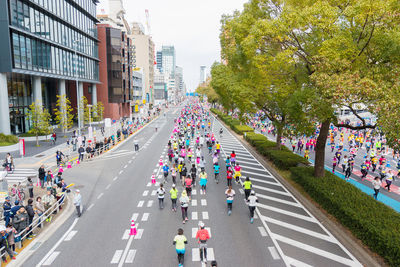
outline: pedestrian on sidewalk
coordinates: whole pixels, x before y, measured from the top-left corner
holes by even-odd
[[[35,212],[38,216],[38,217],[42,216],[45,211],[42,201],[42,199],[39,195],[36,199],[35,205],[34,210],[35,208]],[[40,228],[42,227],[41,222],[41,218],[39,218],[38,225],[39,229]]]
[[[29,193],[29,197],[32,198],[34,197],[33,190],[33,183],[31,178],[29,177],[27,180],[27,186]]]
[[[180,201],[182,214],[183,223],[184,225],[187,220],[188,222],[188,208],[190,200],[189,199],[185,190],[181,193],[181,196],[179,200]]]
[[[172,187],[169,193],[170,193],[172,205],[172,210],[176,212],[177,210],[177,200],[178,190],[176,188],[175,184],[172,184]]]
[[[162,209],[164,208],[164,204],[165,190],[162,183],[160,183],[160,187],[158,188],[157,193],[159,204],[159,208]]]
[[[78,150],[79,156],[78,160],[81,162],[83,161],[85,150],[82,145],[81,145]]]
[[[44,180],[46,175],[46,171],[45,170],[44,165],[41,165],[41,166],[38,171],[38,175],[40,183],[41,188],[43,189],[44,187]]]
[[[14,224],[18,234],[19,235],[21,239],[22,237],[22,235],[25,234],[26,232],[22,233],[25,230],[28,231],[29,227],[29,218],[28,214],[23,206],[17,211],[17,213],[13,219],[13,224]]]
[[[5,221],[5,225],[8,225],[10,221],[11,215],[11,208],[10,197],[6,197],[5,200],[5,202],[3,204],[3,211],[4,211],[3,213]]]
[[[62,162],[64,156],[65,156],[61,151],[57,150],[56,153],[56,161],[58,167]]]
[[[205,229],[205,225],[204,223],[200,221],[199,224],[199,228],[201,228],[197,231],[196,236],[195,238],[198,240],[200,253],[200,261],[205,263],[206,265],[207,263],[207,242],[210,238],[210,235],[207,229]]]
[[[184,261],[185,247],[185,246],[188,242],[187,243],[187,238],[182,234],[184,233],[183,229],[179,228],[178,231],[178,235],[175,236],[173,241],[173,245],[175,245],[176,250],[178,259],[178,263],[180,267],[183,266]]]
[[[15,236],[17,233],[16,229],[13,227],[12,223],[9,223],[7,226],[6,230],[8,237],[7,239],[9,243],[9,246],[13,252],[14,256],[15,255],[19,254],[15,251]]]
[[[11,259],[15,259],[15,258],[14,254],[10,248],[8,240],[8,236],[6,231],[6,227],[2,225],[0,225],[0,249],[2,250],[4,249],[10,257]],[[2,256],[2,259],[4,263],[7,263],[6,256],[5,252]]]
[[[252,189],[250,195],[248,198],[248,203],[250,214],[250,222],[253,223],[254,219],[254,214],[256,207],[256,203],[258,202],[258,198],[256,196],[254,191]]]
[[[77,189],[74,196],[74,200],[73,201],[76,208],[78,217],[82,216],[81,215],[81,196],[80,191],[81,190]]]
[[[373,187],[374,191],[373,197],[374,197],[376,201],[377,199],[377,197],[382,184],[380,179],[377,175],[374,180],[372,182]]]
[[[33,199],[29,199],[28,201],[28,205],[26,206],[26,210],[28,215],[29,221],[28,226],[29,224],[29,229],[30,233],[29,232],[28,238],[29,238],[33,235],[32,230],[32,226],[30,226],[32,224],[35,214],[33,206]]]
[[[55,199],[53,195],[51,194],[51,190],[47,190],[46,193],[47,194],[42,197],[42,201],[46,212],[51,206],[52,206],[55,201]],[[49,216],[46,219],[47,222],[51,222],[51,214],[46,214]]]

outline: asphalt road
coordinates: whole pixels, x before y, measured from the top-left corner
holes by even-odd
[[[83,194],[84,213],[78,220],[74,213],[22,266],[177,266],[176,252],[172,242],[178,228],[183,228],[188,241],[185,258],[185,266],[201,266],[199,259],[198,246],[193,237],[200,219],[211,231],[211,239],[208,243],[209,265],[211,259],[217,259],[219,266],[277,266],[360,266],[358,262],[302,205],[226,130],[221,141],[223,153],[236,149],[237,159],[243,167],[243,174],[252,177],[255,190],[260,200],[260,204],[254,224],[250,224],[248,208],[244,201],[243,191],[240,185],[233,184],[236,195],[231,216],[227,216],[226,198],[224,194],[226,188],[225,175],[217,185],[213,179],[212,160],[207,151],[203,150],[206,160],[206,170],[209,176],[206,195],[201,195],[198,189],[194,190],[189,211],[189,221],[183,225],[180,211],[174,212],[170,209],[171,201],[166,196],[165,209],[159,210],[155,190],[159,187],[150,183],[152,174],[156,174],[158,182],[160,173],[159,162],[160,158],[165,159],[167,152],[167,143],[174,126],[173,120],[179,115],[179,108],[171,108],[165,117],[161,116],[137,135],[141,149],[138,153],[133,152],[133,139],[128,140],[117,149],[91,162],[84,162],[77,168],[73,168],[64,175],[68,183],[74,182]],[[139,233],[134,237],[128,235],[132,218],[135,222]],[[225,173],[224,157],[220,158],[221,173]],[[211,126],[217,131],[223,126],[216,122]],[[165,186],[168,192],[171,187],[171,182]],[[182,192],[180,184],[177,189]]]

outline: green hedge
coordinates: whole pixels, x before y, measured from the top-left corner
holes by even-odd
[[[1,146],[6,146],[15,144],[19,142],[19,141],[18,137],[17,137],[13,135],[6,135],[2,133],[0,133],[0,142]]]
[[[366,194],[351,184],[334,175],[327,171],[324,178],[315,178],[313,175],[313,168],[309,167],[298,167],[296,168],[291,168],[292,178],[296,183],[300,184],[307,193],[328,212],[334,216],[357,237],[366,245],[385,259],[390,266],[400,266],[400,214],[382,203],[374,200],[373,197]]]
[[[237,133],[241,135],[243,135],[245,133],[254,132],[254,129],[246,125],[233,125],[232,129]]]
[[[264,155],[268,158],[279,168],[285,170],[287,170],[293,167],[296,167],[300,165],[298,164],[309,165],[309,161],[304,158],[298,155],[286,150],[265,150]]]

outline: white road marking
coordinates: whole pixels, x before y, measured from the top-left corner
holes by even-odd
[[[137,235],[133,238],[136,239],[141,239],[144,231],[144,229],[138,229],[137,231]]]
[[[123,172],[123,170],[120,170],[119,174],[122,174]]]
[[[113,178],[113,181],[115,181],[119,178],[117,176]]]
[[[192,199],[192,206],[197,206],[197,200],[196,199]]]
[[[198,262],[199,260],[200,262],[200,253],[199,248],[192,248],[192,261]],[[207,248],[207,261],[211,261],[215,260],[215,257],[213,248]]]
[[[327,241],[331,242],[335,242],[335,240],[333,237],[315,232],[298,226],[291,224],[278,220],[270,218],[266,216],[264,216],[263,219],[264,220],[270,223],[276,224],[282,227],[283,227],[302,233]]]
[[[151,207],[153,204],[153,200],[149,200],[147,204],[147,207]]]
[[[150,187],[152,185],[150,181],[147,185],[147,187]]]
[[[201,199],[201,205],[203,206],[207,206],[207,200],[205,199]]]
[[[110,188],[111,184],[110,184],[104,189],[108,190]]]
[[[121,259],[119,262],[118,267],[122,267],[123,263],[124,264],[126,256],[127,256],[128,250],[130,247],[134,237],[132,234],[129,239],[126,246],[124,251],[123,252]]]
[[[136,223],[136,221],[139,215],[139,213],[133,213],[132,217],[131,218],[131,222],[133,219]]]
[[[147,221],[149,216],[149,213],[144,213],[142,216],[141,221]]]
[[[56,258],[60,253],[59,251],[54,251],[47,259],[42,265],[44,266],[51,265]]]
[[[205,220],[209,219],[209,216],[207,211],[203,211],[202,213],[202,217],[204,221]]]
[[[292,196],[287,192],[285,192],[281,191],[268,188],[256,185],[253,185],[253,189],[254,188],[267,191],[283,195],[290,196]]]
[[[192,220],[197,220],[198,218],[198,212],[192,212]]]
[[[262,237],[266,237],[268,235],[264,227],[260,226],[258,228]]]
[[[72,231],[68,234],[64,240],[65,241],[70,241],[77,232],[78,231],[74,230]]]
[[[354,261],[323,250],[297,241],[277,234],[272,233],[271,236],[275,239],[280,241],[310,252],[318,255],[349,266],[355,266],[356,261],[355,263]]]
[[[272,247],[268,247],[269,250],[273,259],[276,260],[280,259],[280,257],[275,247],[271,246]]]
[[[299,207],[301,208],[302,207],[299,203],[295,202],[288,201],[286,200],[282,200],[278,198],[273,197],[261,194],[256,193],[256,195],[258,198],[262,198],[271,200],[277,202],[283,203],[289,205]]]
[[[148,190],[145,190],[142,195],[145,196],[147,196],[149,192]]]
[[[239,188],[240,195],[241,193],[243,195],[244,194],[244,190],[241,188]]]
[[[157,190],[153,190],[151,194],[151,196],[155,196],[157,192]]]
[[[124,250],[116,250],[116,251],[110,263],[113,264],[114,264],[118,263],[122,255],[123,251]]]
[[[153,173],[155,173],[159,170],[157,168],[153,170]]]
[[[292,258],[285,255],[284,257],[287,262],[289,266],[295,266],[310,267],[314,267],[311,265],[307,264],[303,262]]]
[[[196,189],[192,189],[192,195],[197,195],[197,190]]]
[[[127,168],[128,166],[129,165],[125,165],[124,168]]]
[[[132,162],[132,160],[129,160],[128,163],[131,164]]]
[[[272,211],[290,216],[307,221],[312,222],[316,222],[316,219],[312,217],[306,216],[293,212],[288,211],[283,209],[278,208],[263,204],[259,203],[257,203],[257,207],[260,208],[267,209]]]
[[[144,203],[144,201],[139,201],[138,205],[136,206],[138,207],[142,207]]]
[[[159,176],[158,174],[158,179],[160,179],[164,176],[160,174]]]
[[[104,194],[105,193],[100,193],[98,197],[96,198],[99,199],[104,195]]]
[[[42,265],[50,256],[66,237],[69,233],[74,227],[78,221],[80,219],[76,218],[70,227],[58,241],[48,252],[43,258],[36,266],[38,267]]]
[[[129,237],[130,229],[129,229],[125,230],[125,231],[122,237],[122,240],[127,240]]]
[[[127,255],[125,263],[133,263],[136,253],[136,250],[132,249],[130,251],[129,249],[128,255]]]
[[[94,205],[94,203],[93,203],[88,207],[87,211],[89,211]]]

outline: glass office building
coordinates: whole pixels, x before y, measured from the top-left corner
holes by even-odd
[[[80,97],[85,95],[93,105],[96,100],[96,83],[98,83],[98,43],[96,27],[96,5],[99,0],[0,0],[0,7],[0,132],[16,134],[30,130],[30,122],[26,117],[28,106],[34,101],[40,101],[51,113],[55,107],[56,95],[65,94],[71,101],[73,106],[76,106],[77,95]],[[78,83],[78,90],[76,90],[76,79]]]

